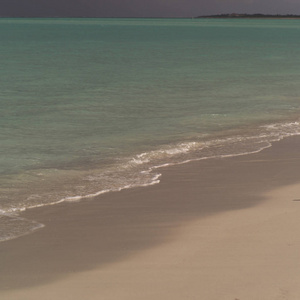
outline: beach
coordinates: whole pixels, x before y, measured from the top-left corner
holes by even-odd
[[[73,203],[66,203],[24,211],[21,216],[42,223],[45,227],[31,234],[12,240],[0,243],[0,298],[5,300],[66,299],[201,299],[209,300],[226,299],[234,300],[261,299],[266,300],[299,299],[300,289],[298,282],[300,275],[300,237],[297,231],[300,224],[300,182],[299,177],[300,155],[300,137],[289,137],[258,153],[233,157],[208,159],[161,168],[161,182],[155,185],[108,193],[95,198]]]
[[[18,217],[19,213],[33,208],[84,199],[124,189],[149,186],[160,180],[160,166],[179,164],[183,162],[225,156],[232,156],[256,152],[268,147],[270,143],[300,133],[299,113],[300,75],[299,66],[300,56],[299,24],[293,20],[202,19],[72,18],[37,19],[33,18],[2,18],[0,22],[2,46],[1,55],[3,79],[0,83],[1,125],[0,186],[0,242],[31,233],[45,224],[30,218],[25,220]]]

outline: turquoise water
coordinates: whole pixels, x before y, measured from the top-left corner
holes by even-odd
[[[160,174],[158,166],[211,157],[255,152],[269,146],[271,141],[299,133],[300,85],[300,25],[297,20],[145,19],[0,19],[0,102],[1,106],[0,209],[0,240],[9,239],[29,232],[43,225],[18,217],[18,212],[33,207],[53,204],[63,201],[74,201],[113,190],[158,183]]]

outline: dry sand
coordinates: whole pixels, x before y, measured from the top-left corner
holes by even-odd
[[[300,225],[300,163],[300,137],[286,139],[259,153],[232,158],[207,160],[162,169],[162,179],[160,184],[150,187],[133,189],[105,195],[96,199],[26,211],[23,216],[45,223],[46,227],[30,235],[0,244],[0,300],[94,299],[122,300],[132,299],[147,300],[154,299],[247,300],[261,300],[300,299],[300,236],[298,232]]]

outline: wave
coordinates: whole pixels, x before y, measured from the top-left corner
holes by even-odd
[[[41,228],[45,225],[33,221],[24,219],[19,217],[18,213],[25,210],[50,205],[55,205],[64,202],[74,202],[81,201],[88,198],[93,198],[109,192],[117,192],[126,189],[148,186],[158,184],[160,181],[161,174],[158,170],[163,167],[177,164],[181,164],[193,161],[216,158],[239,156],[258,152],[271,146],[273,142],[278,141],[284,138],[300,134],[300,123],[296,121],[294,122],[286,122],[263,125],[247,131],[244,130],[239,132],[234,130],[218,138],[209,139],[209,136],[192,141],[182,142],[176,144],[163,146],[158,149],[140,153],[130,157],[119,159],[117,163],[104,170],[99,169],[88,172],[79,178],[75,185],[72,179],[68,186],[74,186],[75,191],[63,190],[60,192],[44,194],[30,194],[21,205],[0,210],[0,222],[2,230],[0,232],[0,241],[4,241],[18,237]],[[67,186],[64,183],[62,187]]]
[[[44,227],[44,225],[35,221],[23,218],[13,215],[9,215],[5,213],[1,212],[3,213],[0,213],[0,242],[6,241],[26,235]]]

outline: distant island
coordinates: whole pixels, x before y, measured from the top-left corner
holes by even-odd
[[[223,14],[215,15],[199,16],[196,18],[257,18],[264,18],[283,19],[300,19],[300,15],[294,15],[290,14],[286,15],[282,15],[276,14],[278,15],[262,14],[244,14],[233,13],[229,14]]]

